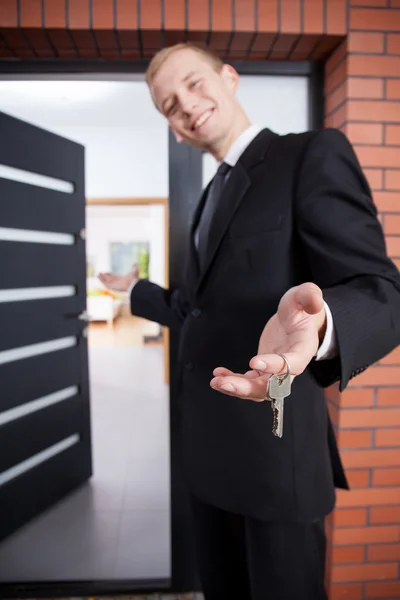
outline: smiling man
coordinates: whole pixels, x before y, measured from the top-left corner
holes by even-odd
[[[132,313],[180,331],[179,371],[183,465],[192,500],[200,573],[206,600],[325,600],[324,579],[325,547],[324,518],[335,506],[335,487],[348,487],[325,404],[323,388],[337,381],[344,390],[349,380],[400,344],[400,275],[386,254],[384,239],[368,185],[349,142],[336,130],[281,136],[250,123],[235,95],[240,81],[237,72],[207,49],[183,44],[160,51],[149,65],[147,80],[155,106],[167,119],[176,139],[211,153],[222,164],[200,200],[191,231],[186,274],[180,290],[166,290],[131,273],[124,276],[105,274],[99,276],[108,288],[130,291]],[[269,376],[285,371],[284,353],[294,377],[290,396],[285,401],[283,437],[274,436],[271,403],[266,399]]]

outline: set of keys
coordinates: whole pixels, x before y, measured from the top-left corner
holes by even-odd
[[[291,394],[291,379],[290,366],[287,359],[283,354],[278,354],[284,359],[287,369],[287,373],[280,375],[272,375],[269,380],[268,385],[267,399],[271,401],[271,405],[273,413],[273,426],[272,431],[275,436],[281,438],[283,434],[284,399]]]

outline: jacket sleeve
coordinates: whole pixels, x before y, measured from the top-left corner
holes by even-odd
[[[340,380],[340,391],[346,387],[349,380],[393,350],[400,342],[400,278],[399,271],[387,255],[384,236],[371,195],[371,191],[352,147],[345,136],[337,130],[327,129],[315,135],[306,148],[298,175],[295,208],[295,222],[311,278],[322,290],[326,301],[332,313],[339,356],[329,360],[310,363],[309,369],[316,380],[324,387]]]
[[[134,287],[131,293],[130,300],[131,312],[135,315],[156,322],[173,330],[179,330],[188,313],[189,307],[188,303],[182,299],[181,295],[179,290],[167,290],[158,285],[145,280],[139,280]]]

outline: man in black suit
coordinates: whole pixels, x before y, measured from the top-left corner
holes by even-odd
[[[323,388],[339,380],[342,391],[353,377],[400,344],[400,275],[386,254],[384,238],[367,183],[348,140],[336,130],[282,136],[250,124],[235,95],[239,80],[237,72],[206,50],[182,44],[156,54],[146,76],[155,105],[166,118],[177,139],[210,152],[222,165],[203,195],[194,218],[185,280],[181,290],[167,290],[137,278],[135,273],[120,277],[105,273],[99,277],[107,287],[130,291],[132,313],[180,331],[179,369],[183,464],[192,500],[200,573],[206,600],[325,600],[324,579],[325,543],[323,520],[335,505],[335,487],[348,487],[325,404]],[[286,369],[281,353],[285,354],[294,376],[291,393],[285,402],[283,438],[273,436],[271,403],[266,400],[269,377]]]

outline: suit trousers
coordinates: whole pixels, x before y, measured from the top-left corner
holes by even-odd
[[[199,573],[205,600],[328,600],[324,585],[325,555],[326,541],[323,521],[308,523],[264,521],[230,513],[203,503],[191,495]]]

